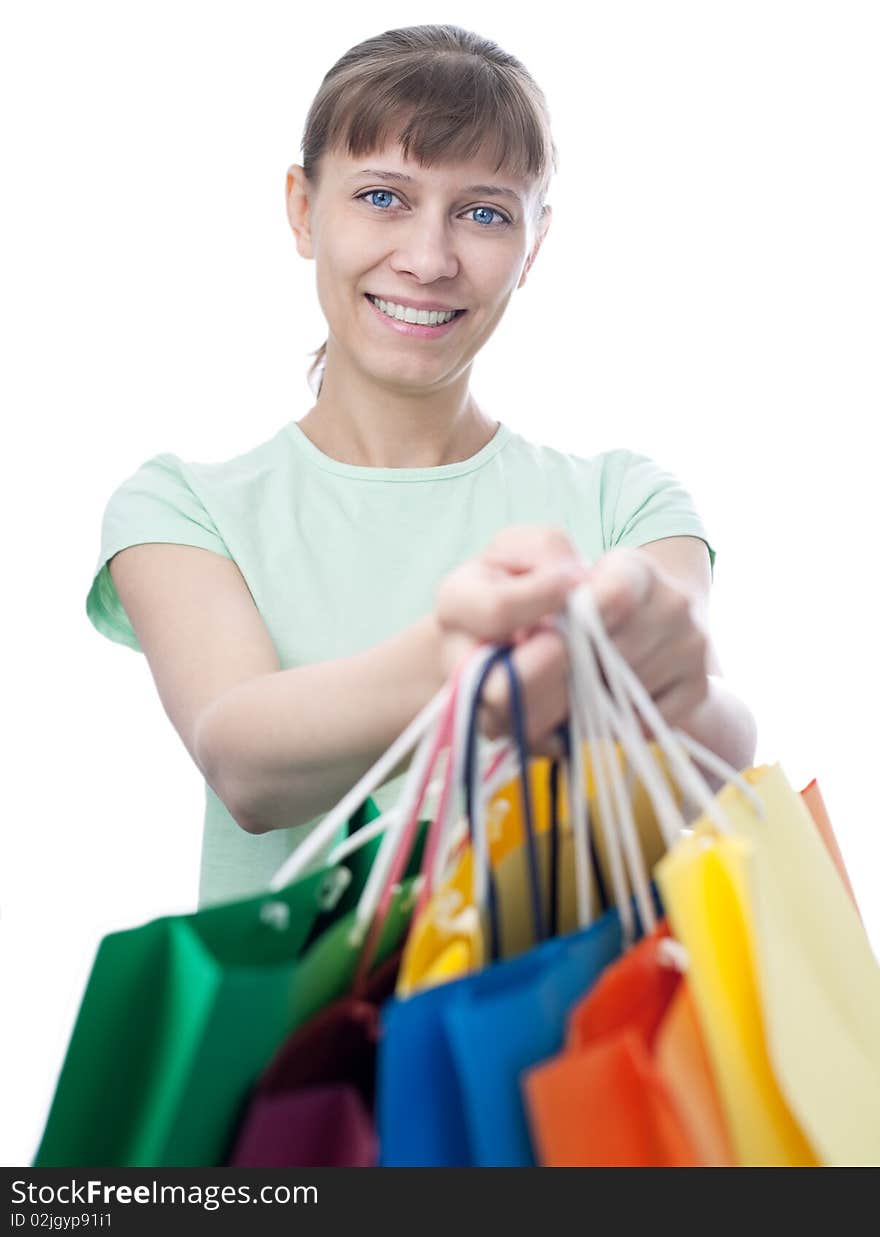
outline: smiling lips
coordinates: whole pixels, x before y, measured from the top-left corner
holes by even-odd
[[[465,315],[466,310],[434,310],[419,309],[365,294],[365,299],[369,302],[375,313],[387,326],[401,334],[425,338],[436,338],[447,333],[454,328],[455,323]]]

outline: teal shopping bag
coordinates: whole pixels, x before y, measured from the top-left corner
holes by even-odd
[[[222,1163],[250,1088],[285,1036],[346,986],[356,961],[347,945],[347,925],[380,841],[374,838],[341,865],[310,872],[280,891],[186,915],[165,917],[134,929],[108,935],[100,944],[78,1014],[34,1166],[38,1167],[91,1165],[130,1167],[212,1166]],[[388,932],[401,931],[407,910],[389,919]]]
[[[319,894],[327,873],[318,870],[279,893],[217,907],[191,915],[165,917],[142,926],[108,935],[100,943],[79,1011],[36,1160],[35,1167],[91,1165],[145,1167],[212,1165],[224,1149],[230,1123],[251,1080],[287,1030],[293,970],[300,950],[320,909]]]

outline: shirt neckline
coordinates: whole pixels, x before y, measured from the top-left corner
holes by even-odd
[[[495,433],[488,443],[475,454],[463,460],[443,465],[428,467],[376,467],[355,465],[336,460],[323,452],[311,441],[296,421],[290,421],[286,427],[291,441],[296,449],[315,466],[327,472],[357,480],[389,482],[393,483],[434,481],[451,479],[479,469],[489,462],[509,442],[512,431],[500,421]]]

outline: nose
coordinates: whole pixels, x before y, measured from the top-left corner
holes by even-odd
[[[396,273],[411,275],[421,283],[432,283],[437,280],[454,278],[459,273],[459,263],[449,222],[445,213],[416,212],[397,236],[398,242],[389,264]]]

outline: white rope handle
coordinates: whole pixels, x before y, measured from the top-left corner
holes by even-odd
[[[624,853],[646,932],[657,926],[645,866],[628,792],[623,789],[615,756],[605,746],[610,731],[618,737],[630,771],[637,769],[651,799],[667,849],[674,844],[686,824],[653,757],[634,710],[633,702],[640,708],[679,779],[719,829],[731,829],[710,788],[690,762],[689,756],[722,778],[738,785],[763,817],[765,813],[757,793],[733,767],[684,732],[668,727],[645,689],[607,635],[587,583],[569,596],[566,615],[557,618],[557,625],[566,640],[572,669],[571,715],[574,722],[591,697],[600,705],[588,732],[599,743],[593,748],[593,767],[597,777],[607,755]],[[617,861],[613,837],[607,837],[615,899],[621,911],[624,938],[629,937],[629,924],[624,919],[622,874]],[[601,685],[592,651],[594,643],[605,674],[608,690]],[[602,805],[602,814],[615,829],[606,800]],[[597,797],[604,797],[597,779]]]
[[[601,724],[602,754],[610,771],[612,791],[616,801],[621,845],[630,883],[634,893],[644,931],[648,933],[654,930],[657,922],[650,891],[650,883],[641,849],[641,845],[633,813],[631,795],[622,775],[614,746],[615,736],[624,737],[630,730],[626,714],[618,715],[613,695],[601,689],[598,663],[594,659],[594,673]],[[627,749],[621,744],[625,755]]]
[[[760,820],[766,820],[766,808],[755,788],[743,777],[741,773],[710,749],[707,748],[681,729],[675,728],[673,733],[677,739],[689,752],[695,762],[702,765],[723,780],[735,784],[750,800]]]
[[[575,672],[575,697],[573,707],[582,711],[599,811],[598,818],[606,844],[614,901],[618,909],[624,943],[628,944],[635,940],[635,926],[623,862],[617,823],[609,795],[609,781],[612,776],[610,766],[605,763],[607,738],[602,710],[604,690],[601,685],[589,636],[570,628],[573,637],[569,649],[570,660]]]
[[[679,743],[638,678],[608,637],[589,587],[581,584],[569,597],[579,626],[590,633],[606,668],[606,676],[618,674],[637,711],[642,715],[654,736],[655,740],[668,759],[671,771],[682,788],[723,833],[731,833],[733,827],[716,800],[714,794],[684,748]]]
[[[446,819],[440,823],[438,844],[435,853],[433,869],[429,876],[431,889],[438,889],[448,865],[453,833],[454,814],[453,807],[463,785],[468,729],[478,680],[487,662],[497,650],[497,645],[480,646],[473,654],[463,673],[458,695],[450,758],[453,762],[453,793],[449,799]],[[480,884],[481,870],[487,845],[484,822],[475,819],[474,826],[476,835],[472,842],[474,849],[474,886],[475,896],[485,897],[486,878],[484,873],[482,888]],[[482,799],[477,776],[477,789],[472,798],[473,811],[478,818],[482,816]],[[474,770],[476,776],[479,771],[479,732]],[[488,868],[488,853],[484,863]],[[477,905],[482,906],[482,901],[477,900]]]
[[[442,723],[442,715],[423,740],[403,790],[395,823],[386,833],[357,906],[351,937],[353,943],[362,940],[374,918],[389,871],[402,840],[418,794],[418,790],[439,728]],[[447,759],[451,764],[451,785],[443,818],[436,822],[439,833],[437,852],[438,858],[444,850],[447,855],[456,817],[456,808],[461,786],[467,726],[477,681],[485,663],[495,650],[481,647],[474,652],[462,672],[457,694]],[[448,859],[444,858],[435,871],[442,877]],[[437,888],[436,881],[430,887]]]
[[[574,845],[577,922],[582,929],[591,923],[592,871],[589,849],[590,827],[590,810],[585,788],[584,744],[588,741],[584,726],[582,709],[579,705],[579,668],[571,651],[573,639],[567,614],[559,616],[558,623],[570,654],[567,680],[569,704],[569,750],[566,768],[569,813]]]
[[[386,833],[374,859],[355,912],[355,917],[349,937],[350,944],[357,945],[363,941],[378,906],[387,876],[406,829],[406,825],[418,798],[420,786],[426,772],[438,731],[443,721],[442,716],[437,719],[421,740],[408,772],[397,807],[397,817]]]
[[[279,868],[269,882],[269,890],[276,891],[286,886],[308,869],[309,863],[334,836],[339,829],[373,792],[433,725],[441,714],[448,700],[449,689],[448,684],[428,703],[380,758],[307,836]]]
[[[394,804],[357,831],[337,844],[329,855],[327,862],[328,867],[335,866],[385,831],[399,816],[398,805]],[[488,801],[514,777],[518,768],[515,753],[505,750],[503,759],[494,772],[485,782],[483,793]],[[432,781],[426,793],[426,802],[435,808],[444,780],[442,775]],[[494,740],[487,749],[490,756],[510,747],[505,741]],[[454,846],[457,822],[453,823],[452,841]],[[433,811],[426,809],[427,815],[431,816]]]
[[[603,648],[597,645],[597,651],[616,710],[610,708],[608,716],[626,757],[627,767],[633,776],[637,768],[643,781],[646,775],[653,790],[651,800],[666,848],[671,848],[676,842],[685,823],[674,797],[657,767],[654,756],[643,734],[636,714],[619,671],[620,656],[615,646],[609,640]]]

